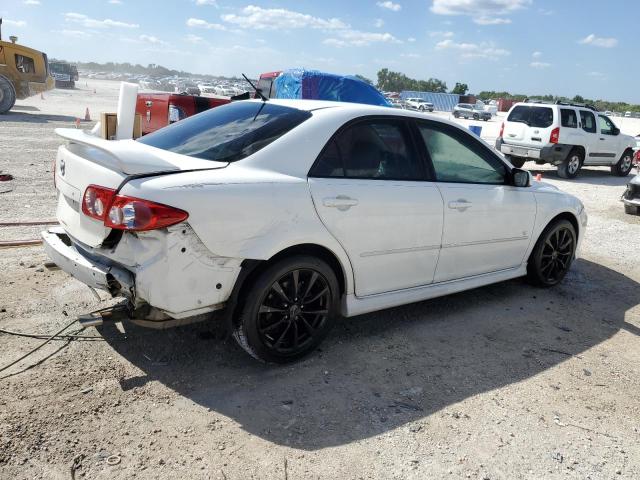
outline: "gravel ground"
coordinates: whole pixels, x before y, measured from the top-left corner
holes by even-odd
[[[82,332],[96,338],[51,343],[25,361],[0,374],[0,478],[189,479],[459,479],[640,479],[640,309],[637,302],[640,277],[640,217],[625,215],[619,199],[627,180],[611,176],[606,168],[587,169],[576,181],[559,180],[553,169],[542,168],[544,179],[581,198],[591,218],[581,256],[561,286],[542,291],[517,280],[351,319],[338,324],[319,352],[294,365],[279,367],[259,365],[223,336],[215,325],[200,325],[159,332],[118,324]],[[55,199],[50,169],[59,142],[52,130],[70,125],[89,108],[93,116],[116,109],[117,83],[82,79],[74,91],[57,90],[19,103],[16,110],[0,118],[0,171],[14,175],[14,181],[0,183],[0,221],[48,219],[55,215]],[[0,250],[0,329],[51,334],[79,315],[107,304],[105,294],[99,302],[87,288],[64,273],[42,267],[46,257],[41,247]],[[0,334],[0,365],[5,365],[35,347],[40,341]],[[0,240],[34,238],[40,227],[0,229]],[[495,137],[500,121],[483,124],[483,137]],[[630,122],[622,128],[632,134],[637,126]]]

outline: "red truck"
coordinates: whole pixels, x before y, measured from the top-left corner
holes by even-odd
[[[141,115],[142,136],[175,122],[204,111],[225,104],[230,103],[231,99],[227,98],[214,98],[168,93],[141,93],[137,95],[136,113]]]

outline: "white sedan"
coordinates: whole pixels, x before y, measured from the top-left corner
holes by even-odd
[[[78,130],[58,130],[69,143],[58,150],[55,171],[60,226],[43,233],[46,250],[56,264],[82,282],[128,299],[134,321],[153,326],[168,326],[213,317],[211,311],[222,310],[238,343],[254,357],[273,363],[294,360],[316,348],[340,315],[348,317],[524,276],[542,287],[560,283],[575,257],[588,220],[581,201],[549,185],[531,181],[530,173],[513,167],[483,141],[453,123],[411,111],[355,104],[297,100],[248,100],[212,109],[137,140],[107,141]]]

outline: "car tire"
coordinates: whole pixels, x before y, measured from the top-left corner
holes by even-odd
[[[616,176],[625,177],[630,173],[633,167],[633,153],[627,149],[623,154],[619,161],[616,164],[611,166],[611,173]]]
[[[3,114],[7,112],[14,106],[16,99],[16,93],[13,86],[7,78],[3,76],[0,76],[0,114]]]
[[[419,111],[423,112],[425,111],[425,107],[424,106],[420,106],[419,109]]]
[[[561,178],[570,179],[575,178],[578,174],[582,166],[584,159],[584,155],[581,150],[574,148],[563,162],[559,164],[557,168],[558,174]]]
[[[454,111],[453,114],[454,118],[459,118],[460,114],[459,116],[459,113]]]
[[[339,313],[339,285],[335,274],[331,267],[324,261],[315,257],[304,255],[296,255],[283,259],[269,266],[255,278],[241,300],[234,328],[233,336],[241,347],[256,359],[270,363],[287,363],[298,359],[314,351],[330,331]]]
[[[513,157],[513,156],[509,158],[509,160],[512,165],[517,168],[522,168],[526,161],[526,159],[519,157]]]
[[[640,208],[633,205],[631,205],[625,204],[624,207],[625,213],[628,214],[632,215],[636,215],[640,214]]]
[[[483,121],[485,121],[485,122],[489,120],[489,119],[485,117],[484,116]]]
[[[479,115],[477,114],[473,114],[473,119],[475,120],[479,120]]]
[[[550,287],[560,283],[568,271],[574,258],[577,244],[577,235],[573,224],[565,219],[558,219],[547,226],[540,236],[529,258],[527,266],[527,277],[530,283],[543,287]]]

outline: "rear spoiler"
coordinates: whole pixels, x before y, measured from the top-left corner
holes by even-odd
[[[89,160],[102,165],[112,170],[118,170],[128,175],[152,172],[198,170],[221,168],[227,166],[228,162],[219,162],[190,157],[146,145],[134,140],[108,140],[101,138],[82,130],[70,128],[56,128],[55,133],[66,140],[71,144],[76,144],[95,149],[108,156],[100,155],[84,157]]]

